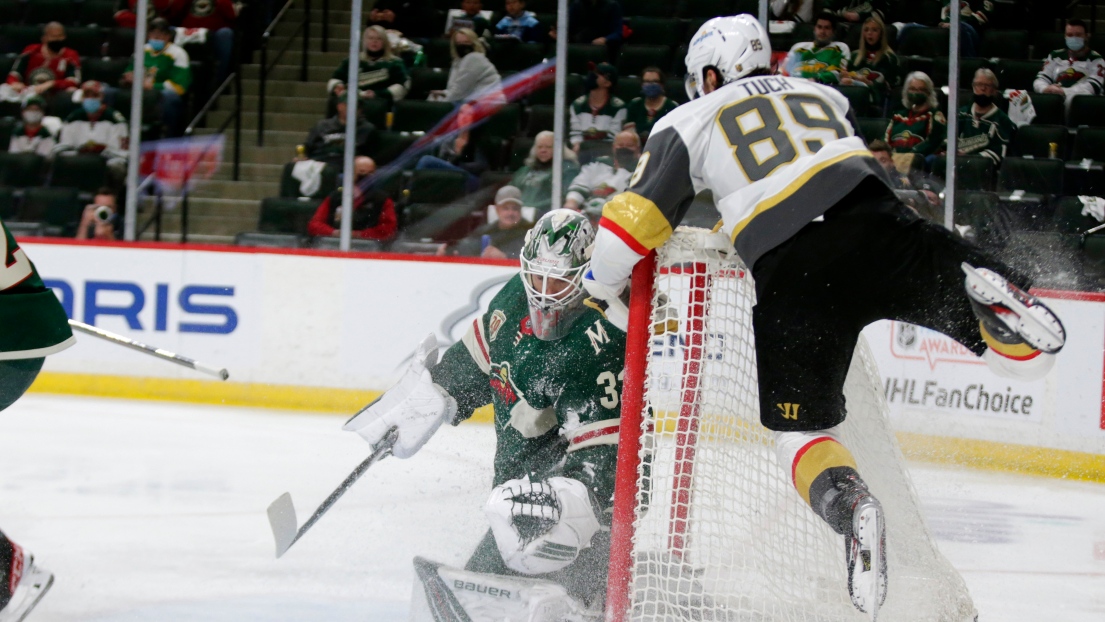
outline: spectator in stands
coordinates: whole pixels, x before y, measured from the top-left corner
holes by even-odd
[[[623,100],[613,95],[613,88],[617,81],[617,70],[612,64],[600,63],[585,77],[584,84],[586,94],[579,97],[570,106],[570,127],[569,138],[572,148],[578,152],[583,141],[602,140],[611,140],[622,128],[626,121],[626,106]]]
[[[375,161],[366,156],[358,156],[354,162],[356,181],[353,192],[354,211],[352,217],[352,235],[357,238],[379,240],[389,240],[397,231],[397,219],[393,201],[387,195],[373,187],[363,191],[376,169]],[[307,234],[318,237],[340,235],[342,203],[342,188],[338,188],[320,204],[316,212],[307,225]]]
[[[823,9],[833,14],[839,19],[851,24],[864,23],[868,17],[874,15],[884,20],[887,2],[883,0],[826,0],[823,4]]]
[[[665,76],[662,70],[657,67],[646,67],[641,74],[642,85],[641,96],[630,101],[626,108],[626,113],[624,129],[634,129],[640,137],[642,142],[646,141],[656,122],[679,105],[666,97],[664,88]]]
[[[925,73],[917,71],[909,74],[906,78],[902,93],[902,108],[893,114],[884,138],[894,153],[910,153],[925,156],[933,154],[944,144],[946,137],[946,118],[940,110],[932,80]]]
[[[505,0],[505,14],[495,27],[494,34],[496,38],[503,38],[516,39],[523,42],[541,43],[545,41],[546,35],[534,13],[525,10],[525,0]]]
[[[60,136],[55,152],[61,157],[71,153],[88,154],[96,154],[105,158],[110,182],[113,187],[120,187],[126,175],[128,151],[128,125],[123,115],[104,102],[104,87],[99,81],[86,81],[81,88],[81,107],[70,114],[62,125]]]
[[[383,99],[390,102],[403,99],[410,88],[410,78],[404,63],[392,53],[390,41],[385,30],[379,26],[370,26],[364,31],[363,42],[363,50],[360,55],[358,74],[358,90],[362,99]],[[328,90],[333,97],[344,98],[349,68],[349,59],[344,59],[332,75],[328,83]]]
[[[479,185],[479,176],[488,169],[488,161],[468,128],[472,123],[472,112],[475,104],[466,104],[461,106],[458,112],[457,124],[461,129],[453,140],[442,140],[436,155],[424,155],[418,160],[415,169],[420,170],[432,169],[457,171],[465,174],[469,193],[475,191]]]
[[[569,187],[564,207],[582,211],[595,221],[600,217],[603,206],[610,197],[625,190],[640,157],[640,138],[635,131],[622,131],[615,136],[613,143],[613,159],[601,158],[584,166]]]
[[[829,12],[824,11],[818,15],[814,25],[814,41],[797,43],[790,49],[784,64],[789,75],[804,78],[824,84],[837,84],[845,71],[850,52],[848,46],[842,42],[834,41],[836,20],[836,16]]]
[[[127,0],[127,8],[118,11],[113,15],[116,26],[122,28],[135,28],[137,24],[136,10],[137,0]],[[172,7],[174,0],[152,0],[148,3],[147,10],[147,22],[159,17],[168,18],[172,11]]]
[[[973,95],[973,103],[960,108],[958,115],[958,138],[956,148],[959,155],[974,154],[982,155],[994,161],[995,168],[999,166],[1017,128],[1010,119],[996,104],[1002,97],[997,76],[989,68],[980,68],[975,72],[972,83]]]
[[[160,18],[150,21],[148,42],[144,48],[144,89],[158,92],[162,111],[162,121],[170,136],[179,136],[182,132],[184,96],[191,85],[192,77],[189,57],[186,51],[172,42],[172,29],[167,20]],[[121,80],[122,86],[129,86],[133,81],[133,61],[128,67]]]
[[[495,210],[497,219],[476,229],[466,237],[457,242],[453,250],[461,255],[478,255],[483,258],[510,259],[518,258],[523,246],[526,232],[532,228],[534,223],[523,218],[522,213],[523,204],[520,190],[516,187],[508,185],[499,189],[495,197]],[[443,244],[438,250],[438,255],[449,254],[449,247]]]
[[[431,91],[430,98],[450,102],[463,102],[477,97],[498,92],[501,98],[501,76],[486,55],[486,47],[471,29],[460,28],[452,33],[450,45],[451,53],[453,59],[445,91]]]
[[[337,110],[335,116],[321,120],[309,131],[305,145],[305,154],[307,159],[323,162],[339,170],[343,170],[346,134],[347,100],[339,99],[336,106]],[[376,136],[376,127],[358,114],[357,119],[356,142],[354,148],[355,153],[359,155],[368,155],[374,145]]]
[[[573,0],[569,8],[569,43],[600,45],[606,46],[608,60],[616,60],[623,38],[622,6],[615,0]],[[552,39],[557,37],[555,27],[549,34]]]
[[[16,59],[7,77],[6,83],[0,89],[0,100],[11,101],[21,101],[34,96],[43,97],[48,103],[54,96],[70,97],[80,83],[80,60],[77,52],[65,46],[66,35],[64,26],[57,22],[50,22],[44,26],[40,44],[29,44]]]
[[[176,7],[177,12],[171,19],[174,24],[187,29],[207,29],[207,37],[211,42],[218,63],[217,70],[217,82],[221,83],[229,74],[234,48],[234,30],[238,15],[238,5],[232,0],[185,0]]]
[[[853,85],[860,84],[866,86],[872,106],[883,111],[899,78],[900,72],[900,60],[891,48],[889,44],[885,25],[877,15],[872,15],[863,23],[859,47],[853,54],[847,68],[847,72],[842,74],[840,80],[841,85]]]
[[[962,57],[974,57],[979,44],[982,29],[989,19],[984,11],[973,9],[971,0],[957,0],[960,12],[960,49]],[[941,12],[940,28],[950,28],[951,0],[942,0],[943,6]],[[982,5],[988,10],[992,3],[988,0],[974,0],[975,6]]]
[[[483,8],[481,0],[461,0],[461,14],[452,18],[445,33],[447,37],[457,29],[466,28],[475,32],[478,38],[485,42],[489,40],[492,34],[492,28],[489,20],[481,15]]]
[[[777,20],[807,23],[811,21],[813,16],[814,0],[771,0],[770,7],[772,16]]]
[[[22,107],[22,119],[13,128],[8,149],[10,153],[36,153],[44,157],[50,157],[56,146],[56,137],[42,122],[44,117],[45,107],[45,100],[37,95],[24,100]]]
[[[1071,19],[1066,21],[1065,30],[1065,47],[1049,53],[1033,84],[1034,90],[1039,93],[1051,93],[1065,96],[1068,105],[1073,97],[1080,94],[1095,95],[1103,94],[1103,76],[1105,76],[1105,58],[1089,48],[1089,34],[1083,20]]]
[[[516,171],[510,184],[520,189],[522,204],[536,209],[536,219],[551,209],[553,185],[552,170],[554,151],[554,133],[550,131],[543,131],[537,134],[529,155],[524,162],[524,166]],[[579,172],[577,157],[573,150],[563,147],[562,194],[566,191],[571,182]]]
[[[433,10],[429,0],[378,0],[368,14],[368,26],[378,25],[388,30],[397,30],[407,38],[426,38],[440,36],[440,32],[435,31],[434,27]]]
[[[939,195],[943,192],[943,186],[937,181],[919,171],[915,170],[908,174],[901,173],[895,165],[890,147],[884,140],[874,140],[867,146],[873,155],[886,171],[895,189],[919,192],[923,200],[915,196],[903,196],[905,203],[927,219],[943,223],[943,202]]]
[[[85,240],[90,239],[112,241],[116,240],[117,208],[115,193],[109,187],[101,187],[95,194],[91,203],[85,206],[80,223],[77,229],[75,239]]]

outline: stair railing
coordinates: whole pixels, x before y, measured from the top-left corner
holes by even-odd
[[[300,81],[305,83],[308,79],[308,59],[310,31],[311,0],[303,0],[303,19],[295,33],[289,37],[272,62],[268,63],[268,51],[271,39],[276,26],[280,23],[296,0],[288,0],[262,34],[260,50],[259,85],[257,130],[257,147],[264,147],[265,109],[268,73],[275,67],[296,37],[302,35],[302,55],[300,71]],[[325,45],[325,33],[322,44]]]

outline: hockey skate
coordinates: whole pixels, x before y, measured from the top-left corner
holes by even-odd
[[[34,562],[33,556],[16,547],[16,557],[10,570],[11,576],[3,577],[6,582],[14,578],[16,582],[9,601],[0,611],[0,622],[20,622],[25,619],[51,587],[54,579],[52,573],[38,567]]]
[[[995,338],[1004,343],[1014,343],[1023,342],[1036,349],[1046,353],[1057,353],[1065,344],[1065,329],[1056,315],[1037,298],[1021,290],[993,271],[983,268],[975,268],[964,262],[961,267],[966,275],[965,286],[976,313]]]
[[[887,592],[887,563],[886,559],[884,514],[880,503],[864,489],[864,495],[859,498],[854,507],[852,522],[852,533],[845,536],[845,552],[848,575],[848,590],[854,606],[862,612],[869,614],[871,620],[877,620],[879,609],[885,601]]]

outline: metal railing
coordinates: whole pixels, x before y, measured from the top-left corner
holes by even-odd
[[[303,19],[296,31],[287,40],[270,65],[268,61],[268,49],[275,28],[280,23],[296,0],[288,0],[262,34],[260,50],[259,86],[257,132],[257,147],[264,147],[265,105],[268,74],[283,56],[297,36],[302,35],[302,54],[300,72],[300,81],[305,83],[308,79],[308,58],[310,35],[311,0],[303,0]],[[328,1],[324,6],[324,11],[328,12]],[[324,31],[323,38],[323,46],[325,46],[326,36]],[[323,27],[325,32],[326,18]]]

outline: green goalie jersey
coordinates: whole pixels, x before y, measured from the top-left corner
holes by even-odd
[[[454,425],[470,417],[476,408],[493,403],[496,444],[494,486],[528,475],[536,481],[558,475],[577,479],[588,486],[602,511],[610,507],[613,494],[620,412],[620,395],[626,337],[598,312],[589,308],[576,320],[569,335],[556,341],[542,341],[532,334],[526,295],[520,276],[515,276],[501,289],[482,316],[474,320],[463,339],[449,348],[432,371],[433,380],[457,400],[458,412]],[[599,519],[608,522],[608,513]]]
[[[34,266],[17,243],[7,227],[0,223],[3,233],[5,267],[0,268],[0,324],[4,329],[0,334],[0,360],[11,360],[43,357],[60,351],[75,343],[65,311],[52,291],[45,287]]]

